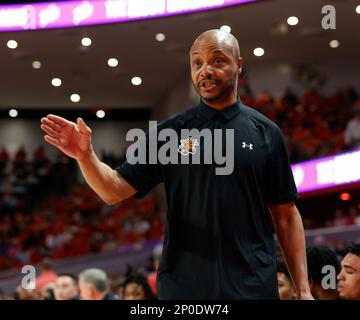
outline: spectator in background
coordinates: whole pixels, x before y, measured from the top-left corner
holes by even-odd
[[[153,294],[157,294],[157,287],[156,283],[157,279],[157,272],[159,267],[162,254],[162,244],[158,244],[153,250],[153,260],[154,272],[150,273],[147,277],[147,280],[151,288],[151,290],[155,293]]]
[[[85,270],[80,273],[79,278],[79,282],[80,296],[82,300],[118,300],[118,297],[112,294],[110,291],[107,274],[103,270],[95,268],[91,268]]]
[[[322,281],[325,275],[322,271],[324,266],[334,266],[337,276],[340,272],[340,265],[339,261],[335,252],[325,246],[311,246],[306,249],[307,259],[308,274],[311,293],[315,300],[334,300],[338,298],[338,294],[336,288],[332,289],[325,289],[322,284]]]
[[[147,280],[145,276],[139,273],[135,273],[131,275],[125,280],[125,281],[123,285],[124,291],[123,289],[124,294],[123,299],[126,300],[155,300],[156,298],[151,289]]]
[[[49,282],[42,288],[40,292],[44,300],[56,300],[55,296],[55,292],[56,284],[53,282]]]
[[[346,145],[350,148],[360,148],[360,103],[354,110],[354,116],[348,123],[345,130],[344,137]]]
[[[53,268],[53,266],[51,260],[47,258],[45,258],[42,263],[41,266],[42,270],[40,274],[36,279],[36,287],[38,290],[42,290],[43,288],[44,287],[50,283],[55,283],[57,279],[57,275]]]
[[[334,215],[333,226],[344,226],[350,224],[349,217],[347,217],[344,213],[342,209],[336,209]]]
[[[351,206],[348,211],[349,219],[350,224],[360,226],[360,212],[355,206]]]
[[[34,290],[28,290],[22,287],[23,286],[17,286],[14,293],[14,300],[43,300],[43,297],[40,291],[36,289]]]
[[[341,298],[348,300],[360,300],[360,244],[353,243],[346,250],[346,254],[344,258],[341,262],[341,271],[338,276],[338,291]]]
[[[59,275],[56,281],[55,294],[56,301],[57,300],[78,300],[80,299],[79,295],[78,280],[76,276],[72,274],[68,274],[64,273]]]
[[[296,293],[294,288],[292,282],[290,275],[288,271],[286,263],[281,258],[277,263],[277,271],[278,289],[280,300],[295,300],[296,298]]]

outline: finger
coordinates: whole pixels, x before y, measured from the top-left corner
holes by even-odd
[[[59,137],[60,133],[53,129],[49,126],[43,124],[40,126],[43,131],[44,131],[49,135],[55,138]]]
[[[51,114],[50,114],[46,117],[49,119],[54,122],[63,127],[65,126],[72,125],[73,123],[61,117]]]
[[[44,140],[58,148],[60,147],[60,142],[59,140],[52,137],[48,135],[45,135],[44,138]]]
[[[63,127],[60,125],[46,118],[42,118],[41,121],[42,124],[45,125],[46,125],[59,133],[62,131]]]
[[[91,129],[87,126],[83,119],[79,117],[78,119],[77,117],[77,123],[79,127],[80,131],[80,132],[85,133],[91,133]]]

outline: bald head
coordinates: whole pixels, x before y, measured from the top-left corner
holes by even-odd
[[[235,103],[237,99],[237,94],[238,78],[242,69],[243,60],[240,56],[240,51],[238,42],[234,36],[227,32],[215,29],[202,33],[194,42],[190,50],[190,63],[192,80],[195,89],[202,99],[210,106],[217,109],[223,109]]]
[[[213,29],[204,32],[195,40],[190,50],[190,54],[197,50],[205,45],[214,44],[221,45],[223,48],[228,50],[233,56],[237,60],[240,56],[240,50],[238,42],[236,38],[231,34],[225,31],[217,29]]]

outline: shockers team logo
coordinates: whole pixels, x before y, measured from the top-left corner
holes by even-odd
[[[178,148],[179,153],[180,153],[183,155],[195,154],[196,150],[197,150],[196,147],[199,146],[197,139],[193,139],[192,137],[189,138],[180,140],[180,144]]]

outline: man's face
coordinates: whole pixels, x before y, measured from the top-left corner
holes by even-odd
[[[205,102],[216,102],[226,100],[236,89],[238,74],[239,76],[241,62],[235,58],[233,50],[219,41],[213,40],[206,40],[204,39],[195,44],[190,53],[191,74],[194,87],[197,92]]]
[[[281,300],[291,300],[295,299],[295,292],[290,279],[283,273],[282,272],[278,272],[277,274],[278,284],[278,289],[279,295]]]
[[[83,280],[81,276],[80,275],[79,284],[80,296],[81,300],[91,300],[93,299],[92,288],[93,288],[91,284],[87,283]]]
[[[67,276],[60,276],[56,281],[55,294],[56,300],[70,300],[74,298],[78,295],[78,289],[77,285],[71,277]]]
[[[360,257],[349,252],[344,258],[341,263],[341,271],[338,276],[338,290],[340,297],[345,299],[352,300],[360,300]]]
[[[142,286],[136,283],[130,283],[128,284],[127,284],[124,290],[124,300],[146,300],[146,296],[144,290]]]

